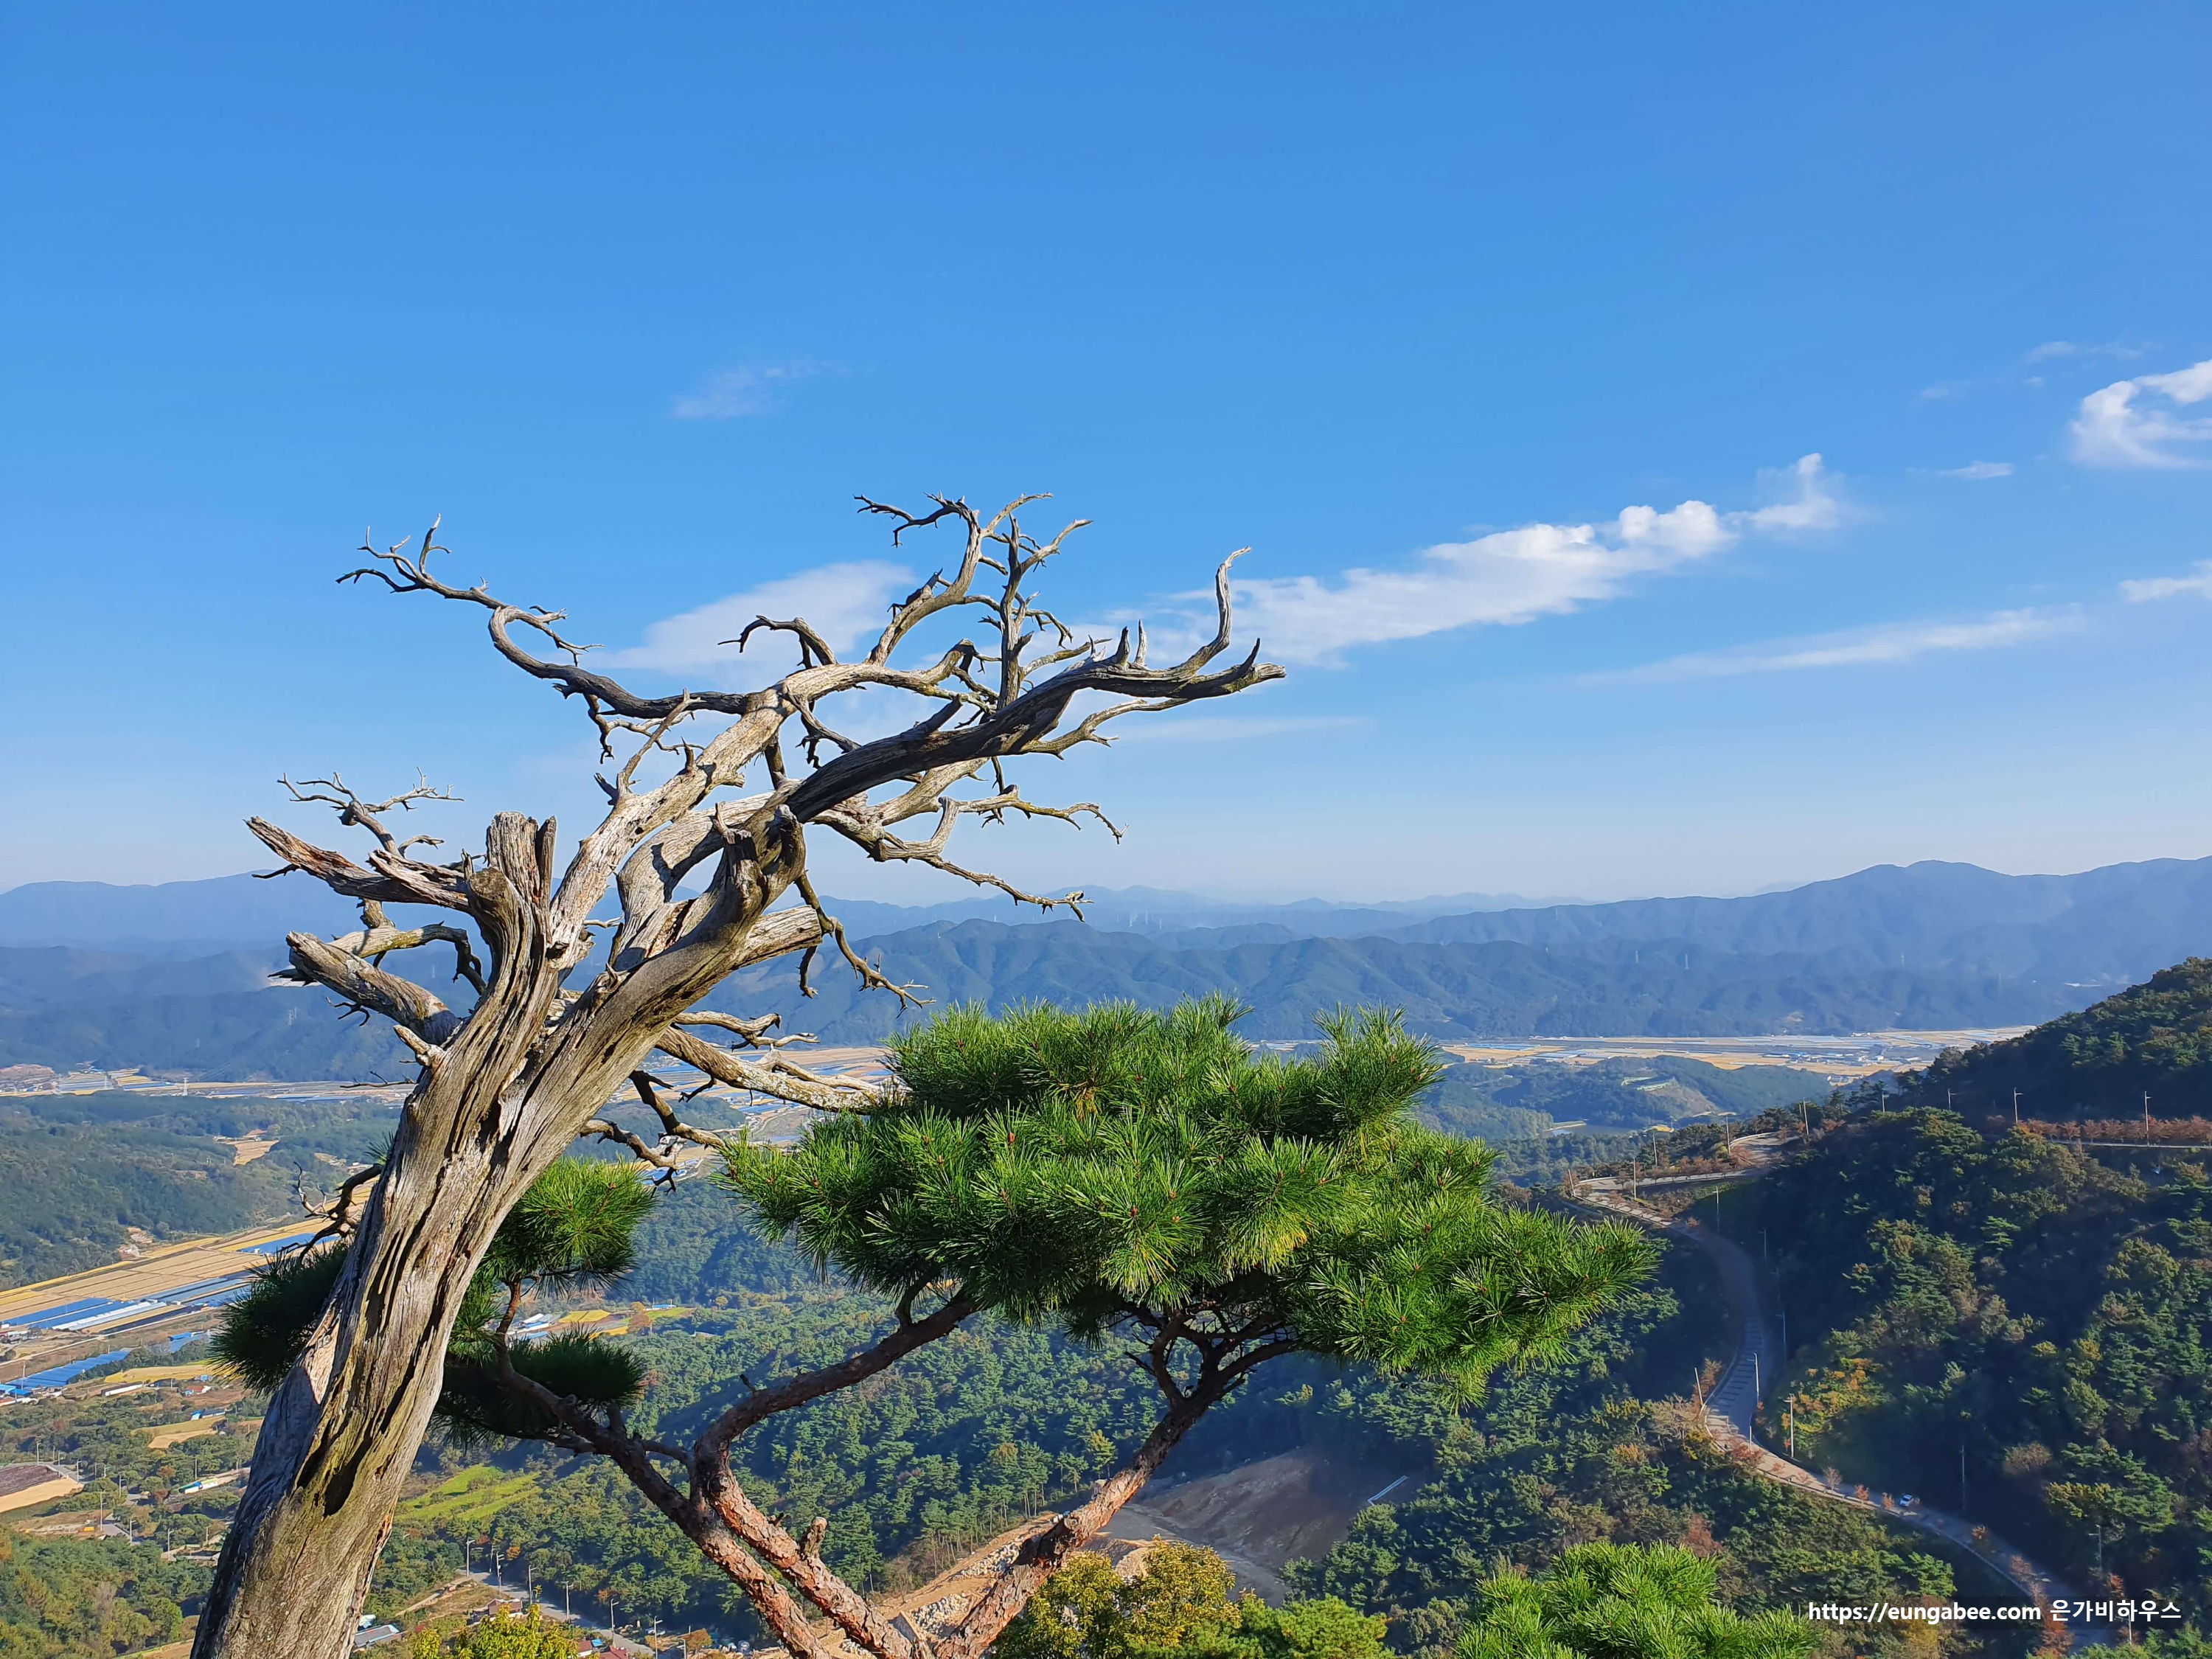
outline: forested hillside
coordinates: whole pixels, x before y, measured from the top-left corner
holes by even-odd
[[[320,1185],[356,1163],[371,1161],[391,1131],[396,1111],[384,1102],[213,1101],[173,1095],[111,1092],[81,1095],[0,1097],[0,1287],[33,1282],[114,1261],[134,1228],[156,1242],[227,1231],[297,1213],[292,1200],[294,1178],[304,1169],[311,1185]],[[239,1165],[233,1147],[215,1139],[256,1133],[277,1140],[276,1151]]]
[[[1674,1055],[1646,1059],[1613,1059],[1588,1063],[1537,1062],[1504,1066],[1473,1063],[1454,1066],[1444,1073],[1422,1106],[1423,1115],[1439,1128],[1497,1143],[1547,1136],[1556,1122],[1584,1122],[1597,1130],[1636,1128],[1698,1117],[1750,1117],[1769,1109],[1826,1097],[1830,1087],[1821,1073],[1778,1066],[1724,1067]]]
[[[1725,1595],[1746,1611],[1858,1594],[1948,1597],[1954,1569],[1907,1532],[1777,1491],[1715,1452],[1668,1401],[1728,1349],[1720,1294],[1701,1255],[1677,1249],[1665,1256],[1660,1279],[1568,1341],[1561,1362],[1498,1374],[1475,1403],[1455,1407],[1431,1385],[1293,1361],[1219,1412],[1177,1452],[1164,1479],[1177,1481],[1305,1446],[1389,1469],[1424,1471],[1404,1501],[1369,1509],[1342,1547],[1292,1575],[1302,1589],[1392,1615],[1388,1640],[1402,1653],[1439,1656],[1451,1648],[1480,1581],[1498,1560],[1539,1566],[1580,1538],[1686,1542],[1722,1562]],[[832,1517],[826,1553],[860,1583],[878,1588],[921,1578],[1024,1510],[1079,1492],[1145,1425],[1152,1401],[1121,1355],[980,1321],[963,1336],[921,1350],[872,1384],[775,1420],[744,1443],[747,1482],[771,1508]],[[592,1595],[611,1588],[629,1607],[750,1631],[750,1617],[676,1534],[605,1470],[525,1452],[465,1470],[404,1510],[380,1590],[380,1605],[404,1597],[471,1537],[492,1537]],[[758,1382],[846,1351],[880,1329],[885,1313],[875,1300],[813,1283],[789,1250],[741,1242],[722,1196],[695,1186],[664,1198],[653,1238],[690,1237],[702,1277],[659,1281],[672,1296],[731,1304],[678,1328],[637,1338],[654,1376],[641,1419],[680,1441],[739,1374]],[[765,1295],[744,1289],[738,1273],[779,1288]]]
[[[1294,1361],[1209,1418],[1177,1453],[1164,1478],[1171,1482],[1303,1447],[1419,1475],[1398,1501],[1368,1509],[1341,1547],[1291,1576],[1302,1588],[1392,1615],[1387,1639],[1399,1652],[1443,1659],[1469,1617],[1478,1586],[1501,1560],[1539,1568],[1579,1539],[1683,1542],[1720,1564],[1723,1597],[1743,1611],[1856,1595],[1948,1598],[1955,1570],[1908,1533],[1777,1492],[1692,1435],[1676,1400],[1729,1349],[1718,1290],[1700,1255],[1678,1249],[1664,1256],[1660,1278],[1569,1341],[1559,1364],[1498,1373],[1477,1402],[1455,1407],[1429,1386]],[[1078,1493],[1147,1425],[1157,1401],[1121,1354],[980,1320],[968,1334],[923,1349],[871,1384],[769,1421],[740,1443],[747,1487],[772,1509],[830,1516],[827,1554],[859,1583],[882,1588],[923,1577],[1015,1516]],[[373,1608],[390,1612],[458,1569],[463,1540],[495,1540],[513,1566],[574,1587],[577,1605],[603,1614],[608,1591],[624,1613],[760,1637],[726,1579],[605,1466],[525,1446],[489,1458],[433,1445],[378,1570]],[[880,1300],[823,1282],[799,1254],[749,1235],[727,1195],[702,1182],[665,1191],[640,1237],[641,1268],[609,1291],[611,1340],[636,1345],[650,1371],[639,1426],[687,1438],[716,1399],[862,1346],[890,1317]],[[113,1467],[127,1484],[169,1489],[187,1477],[185,1462],[146,1449],[138,1400],[19,1407],[10,1442]],[[204,1583],[203,1567],[153,1572],[143,1547],[111,1608],[149,1621],[114,1627],[155,1632]],[[164,1518],[162,1541],[196,1540],[236,1496],[225,1487]],[[67,1544],[40,1568],[68,1583],[101,1570],[96,1547]],[[88,1629],[55,1651],[112,1655]],[[690,1313],[648,1314],[646,1302],[684,1304]],[[325,1137],[364,1131],[365,1123],[323,1125]],[[218,1439],[200,1443],[211,1458],[237,1455]],[[1884,1632],[1873,1651],[1905,1650]],[[0,1614],[37,1620],[0,1598]],[[1965,1640],[1953,1652],[2002,1651]]]
[[[2113,1154],[2118,1168],[2027,1133],[1984,1133],[1953,1114],[1921,1109],[1856,1118],[1820,1139],[1802,1160],[1745,1189],[1747,1209],[1729,1207],[1730,1226],[1762,1229],[1778,1259],[1794,1351],[1790,1374],[1769,1395],[1776,1430],[1782,1400],[1793,1396],[1799,1461],[1891,1490],[1907,1487],[1958,1507],[2087,1584],[2100,1559],[2130,1591],[2165,1590],[2203,1618],[2197,1593],[2212,1575],[2212,1194],[2201,1156]]]
[[[2019,1037],[1944,1056],[1905,1080],[1915,1103],[1937,1105],[1948,1100],[1967,1112],[2009,1111],[2015,1089],[2024,1114],[2039,1119],[2134,1119],[2146,1106],[2153,1117],[2188,1117],[2212,1114],[2212,958],[2193,957],[2088,1008],[2056,1018]]]

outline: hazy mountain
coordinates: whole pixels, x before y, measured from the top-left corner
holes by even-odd
[[[1273,905],[1224,902],[1154,888],[1091,889],[1088,925],[1099,933],[1143,934],[1174,949],[1222,949],[1305,939],[1381,938],[1416,944],[1517,943],[1553,947],[1676,939],[1735,954],[1826,956],[1838,969],[1945,969],[2080,985],[2125,984],[2190,954],[2212,949],[2212,860],[2154,860],[2059,876],[2008,876],[1958,863],[1883,866],[1785,890],[1734,898],[1686,897],[1588,904],[1474,893],[1358,906],[1313,900]],[[334,933],[357,925],[354,908],[301,877],[268,882],[242,876],[130,888],[93,883],[35,883],[0,893],[0,945],[61,945],[165,956],[207,956],[242,947],[274,951],[290,928]],[[856,939],[973,920],[1021,927],[1061,923],[998,896],[965,896],[931,906],[906,906],[845,897],[829,901]]]
[[[1105,933],[1073,923],[1018,928],[973,921],[907,931],[865,942],[889,978],[925,986],[933,1003],[981,1000],[995,1007],[1027,998],[1078,1004],[1121,998],[1155,1006],[1217,990],[1241,998],[1255,1011],[1238,1029],[1255,1039],[1310,1037],[1315,1012],[1346,1003],[1402,1008],[1414,1028],[1433,1036],[1835,1034],[1892,1027],[1936,1029],[2033,1022],[2082,1005],[2088,994],[2058,986],[1978,975],[1880,968],[1849,972],[1806,953],[1734,954],[1665,940],[1647,945],[1603,940],[1564,949],[1506,942],[1437,945],[1377,939],[1316,939],[1170,949],[1138,935]],[[734,975],[708,1000],[712,1008],[782,1012],[787,1025],[841,1042],[875,1040],[895,1027],[899,1017],[886,996],[856,992],[850,975],[816,970],[817,996],[799,999],[793,965],[779,961]]]
[[[2061,876],[2005,876],[1969,865],[1933,862],[1880,866],[1781,892],[1743,897],[1657,899],[1437,917],[1388,930],[1387,937],[1413,943],[1470,943],[1503,940],[1557,946],[1612,940],[1679,939],[1734,953],[1805,952],[1826,957],[1839,968],[1950,969],[2075,984],[2125,983],[2185,957],[2212,949],[2212,859],[2153,860]]]
[[[234,951],[198,957],[160,957],[56,946],[22,948],[0,947],[0,1010],[31,1011],[120,1003],[167,996],[254,991],[266,988],[268,973],[283,961],[283,951]]]
[[[923,986],[932,1002],[1130,1000],[1155,1005],[1220,989],[1255,1006],[1245,1030],[1261,1038],[1306,1036],[1316,1011],[1346,1003],[1402,1007],[1417,1028],[1437,1036],[1812,1034],[2033,1023],[2085,1006],[2103,988],[2212,949],[2212,860],[2160,860],[2059,877],[2008,877],[1961,864],[1880,867],[1776,894],[1420,914],[1425,904],[1466,905],[1469,895],[1401,906],[1233,905],[1142,888],[1101,892],[1089,924],[1026,916],[1018,927],[1006,902],[969,898],[926,908],[833,900],[832,906],[895,979]],[[152,888],[41,883],[0,895],[0,1063],[136,1065],[235,1077],[349,1077],[404,1066],[387,1033],[341,1024],[318,993],[264,988],[287,927],[337,933],[356,925],[352,909],[302,878],[271,884],[235,878]],[[815,999],[798,998],[793,964],[779,962],[737,975],[712,1000],[729,1011],[783,1012],[791,1024],[838,1041],[872,1041],[900,1018],[888,998],[856,996],[848,976],[823,966]],[[449,963],[423,968],[442,987]]]
[[[1073,922],[1021,927],[972,921],[913,929],[864,941],[892,980],[921,986],[933,1005],[976,1000],[994,1007],[1035,998],[1079,1005],[1122,999],[1155,1006],[1220,990],[1254,1006],[1241,1030],[1258,1039],[1310,1037],[1315,1012],[1346,1003],[1402,1008],[1414,1028],[1432,1036],[1835,1034],[1877,1028],[1942,1028],[2032,1023],[2081,1005],[2087,994],[2033,981],[1899,969],[1844,970],[1808,954],[1736,955],[1671,941],[1644,945],[1607,940],[1560,949],[1504,942],[1437,945],[1384,939],[1299,939],[1212,948],[1171,948],[1140,935],[1108,933]],[[325,995],[305,989],[137,996],[125,1001],[53,1004],[0,1013],[0,1064],[138,1066],[239,1078],[354,1077],[404,1066],[398,1046],[381,1028],[340,1023]],[[781,1012],[787,1024],[842,1042],[877,1041],[898,1027],[902,1016],[887,994],[859,993],[851,975],[818,963],[814,998],[798,995],[795,962],[787,959],[736,975],[708,998],[707,1006],[750,1014]],[[150,965],[206,980],[229,957]]]
[[[332,935],[359,925],[356,907],[301,876],[264,880],[244,874],[204,880],[127,886],[93,882],[34,882],[0,892],[0,946],[75,946],[164,956],[210,954],[240,946],[278,951],[285,933],[300,929]],[[1471,893],[1358,905],[1309,900],[1281,904],[1231,902],[1158,889],[1091,887],[1086,913],[1092,926],[1111,932],[1159,933],[1258,925],[1278,927],[1285,937],[1352,937],[1380,933],[1430,916],[1578,902],[1575,900]],[[1062,911],[1048,917],[1001,896],[975,894],[921,907],[835,896],[828,902],[856,937],[942,922],[981,920],[1016,926],[1064,918]]]
[[[332,935],[359,926],[357,908],[317,882],[295,875],[269,881],[242,874],[203,880],[145,885],[116,885],[95,882],[35,882],[0,892],[0,946],[60,945],[126,950],[150,955],[206,954],[245,945],[280,951],[287,931],[305,930]]]

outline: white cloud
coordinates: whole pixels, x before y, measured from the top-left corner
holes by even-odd
[[[1356,568],[1338,577],[1249,578],[1234,583],[1237,631],[1243,637],[1257,633],[1271,658],[1340,666],[1346,650],[1479,625],[1516,625],[1616,597],[1636,578],[1674,571],[1709,557],[1743,534],[1825,529],[1840,522],[1843,508],[1816,453],[1765,478],[1789,498],[1765,507],[1723,514],[1694,499],[1668,510],[1632,506],[1606,525],[1536,524],[1425,549],[1409,568],[1389,570]],[[1176,641],[1190,630],[1171,624]]]
[[[1936,477],[1972,481],[1991,480],[2008,477],[2013,475],[2014,468],[2012,463],[1977,460],[1959,467],[1936,470]]]
[[[1942,401],[1956,399],[1965,395],[1970,388],[1971,382],[1955,380],[1937,383],[1926,386],[1916,395],[1916,401]]]
[[[723,684],[737,674],[741,662],[735,647],[720,642],[736,638],[746,624],[763,614],[781,621],[803,617],[833,647],[842,653],[875,633],[888,621],[888,605],[915,586],[911,572],[884,562],[860,561],[829,565],[786,576],[647,626],[643,644],[611,653],[600,659],[608,666],[651,669],[708,684]],[[793,655],[795,648],[788,634],[756,635],[748,647],[748,659],[765,650]]]
[[[2191,596],[2212,599],[2212,559],[2198,562],[2192,575],[2124,580],[2119,586],[2123,598],[2132,604],[2176,597]]]
[[[2076,625],[2078,615],[2064,610],[2015,610],[1965,622],[1904,622],[1803,638],[1774,641],[1714,652],[1686,654],[1635,668],[1584,676],[1584,684],[1655,684],[1790,671],[1901,663],[1930,653],[1986,650],[2022,644]]]
[[[723,420],[768,413],[777,406],[775,393],[778,385],[807,378],[830,369],[835,366],[805,359],[785,363],[741,367],[712,377],[699,392],[675,398],[669,410],[672,418],[685,420]]]
[[[1843,503],[1832,489],[1832,477],[1825,471],[1822,456],[1816,452],[1804,456],[1788,469],[1762,469],[1759,477],[1762,490],[1788,498],[1768,507],[1726,515],[1730,528],[1768,532],[1832,529],[1841,522],[1844,515]]]
[[[2123,467],[2186,467],[2204,465],[2204,458],[2179,452],[2173,446],[2212,442],[2212,419],[2184,417],[2174,410],[2212,399],[2212,358],[2180,370],[2118,381],[2085,397],[2071,428],[2075,458],[2085,464]]]

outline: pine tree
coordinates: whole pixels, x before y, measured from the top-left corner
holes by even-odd
[[[1540,1577],[1502,1573],[1480,1587],[1478,1620],[1460,1641],[1459,1659],[1806,1659],[1820,1645],[1819,1632],[1808,1623],[1782,1612],[1741,1617],[1716,1602],[1717,1575],[1714,1564],[1676,1546],[1632,1547],[1595,1542],[1570,1547]]]
[[[1241,1007],[1212,998],[1161,1012],[1111,1004],[1078,1013],[1034,1005],[996,1016],[953,1009],[892,1045],[893,1085],[869,1108],[820,1120],[794,1150],[732,1146],[720,1179],[756,1223],[896,1305],[895,1326],[878,1344],[828,1368],[747,1389],[687,1449],[639,1438],[622,1419],[637,1383],[606,1343],[514,1341],[510,1321],[528,1285],[614,1271],[631,1218],[608,1166],[556,1165],[501,1227],[455,1349],[439,1413],[465,1433],[533,1437],[607,1456],[746,1594],[794,1655],[828,1653],[801,1601],[878,1659],[972,1659],[991,1645],[1053,1573],[1095,1538],[1200,1420],[1267,1362],[1295,1352],[1429,1376],[1471,1395],[1498,1364],[1549,1358],[1563,1338],[1650,1269],[1654,1247],[1637,1229],[1580,1224],[1496,1194],[1486,1148],[1419,1126],[1409,1109],[1441,1070],[1437,1053],[1390,1015],[1340,1012],[1324,1019],[1318,1052],[1295,1059],[1255,1053],[1233,1034]],[[1121,1342],[1159,1391],[1161,1413],[1147,1437],[1079,1506],[1034,1522],[1013,1557],[951,1628],[915,1639],[846,1583],[820,1557],[826,1516],[796,1538],[746,1495],[731,1470],[732,1444],[766,1418],[856,1384],[978,1315],[1055,1328],[1086,1343]],[[252,1328],[283,1307],[311,1323],[316,1310],[276,1271],[239,1309],[227,1352],[282,1357],[283,1343]]]

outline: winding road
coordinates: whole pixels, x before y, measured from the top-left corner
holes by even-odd
[[[1861,1497],[1856,1488],[1831,1485],[1820,1476],[1772,1452],[1755,1440],[1754,1422],[1760,1400],[1784,1363],[1781,1316],[1771,1288],[1745,1249],[1695,1219],[1670,1218],[1644,1206],[1610,1182],[1589,1182],[1578,1188],[1573,1201],[1695,1243],[1714,1263],[1741,1334],[1732,1364],[1703,1401],[1708,1425],[1723,1443],[1741,1448],[1759,1474],[1803,1492],[1876,1514],[1943,1539],[1975,1557],[2050,1614],[2055,1602],[2080,1603],[2081,1594],[2008,1542],[1960,1516],[1915,1501],[1907,1507],[1887,1492]],[[1780,1145],[1752,1145],[1748,1139],[1736,1143],[1750,1151],[1753,1162],[1738,1175],[1718,1180],[1755,1179],[1779,1161]],[[2077,1645],[2110,1645],[2115,1634],[2103,1626],[2069,1620],[2064,1626]]]

